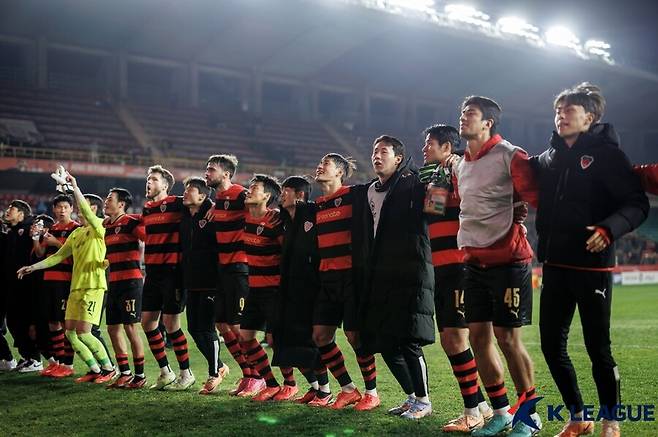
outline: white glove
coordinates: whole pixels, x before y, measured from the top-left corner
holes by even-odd
[[[65,194],[69,194],[73,192],[72,186],[68,183],[66,179],[67,173],[62,165],[57,167],[55,172],[50,175],[57,183],[56,189],[60,192]]]

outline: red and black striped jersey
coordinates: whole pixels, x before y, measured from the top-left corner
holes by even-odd
[[[265,216],[257,218],[246,212],[244,230],[242,238],[247,255],[249,270],[249,275],[248,279],[250,288],[278,287],[280,283],[280,264],[284,230],[283,223],[277,210],[269,210]]]
[[[220,265],[225,266],[240,263],[247,264],[247,256],[244,249],[242,237],[245,226],[245,216],[246,212],[244,203],[246,195],[246,189],[240,185],[234,184],[225,191],[217,192],[215,199],[214,222],[216,233],[216,237],[218,248],[218,261]]]
[[[318,238],[318,244],[320,259],[320,272],[336,270],[346,270],[352,268],[352,252],[351,248],[352,238],[351,232],[352,228],[352,208],[353,196],[350,186],[343,186],[335,193],[331,195],[318,197],[316,201],[317,208],[316,219],[316,226]]]
[[[182,197],[176,196],[169,196],[164,199],[156,202],[150,201],[145,204],[141,218],[141,222],[145,228],[145,244],[144,259],[146,268],[165,265],[175,265],[179,263],[180,259],[180,237],[179,230],[183,208]]]
[[[109,280],[111,284],[118,285],[119,282],[136,279],[141,279],[139,240],[145,240],[145,234],[144,227],[140,222],[140,218],[133,215],[125,214],[112,223],[108,217],[103,223],[106,230],[104,239],[106,246],[106,259],[110,262],[109,273]]]
[[[46,281],[63,281],[70,282],[72,278],[73,262],[72,256],[62,262],[44,271],[43,280]],[[67,238],[76,228],[81,226],[80,224],[74,221],[72,221],[65,225],[58,223],[53,224],[50,228],[48,232],[52,235],[63,245]],[[55,253],[60,248],[53,246],[47,246],[45,256],[47,257]]]
[[[465,255],[464,251],[459,249],[457,243],[457,235],[459,228],[459,215],[460,211],[459,204],[459,199],[454,192],[450,192],[447,201],[444,215],[427,214],[428,230],[432,251],[432,262],[435,268],[435,272],[438,274],[451,269],[458,265],[463,264]]]

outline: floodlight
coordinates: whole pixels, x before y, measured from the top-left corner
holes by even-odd
[[[546,32],[545,36],[548,43],[560,46],[567,47],[575,49],[578,48],[580,42],[577,36],[571,31],[567,28],[562,26],[556,26],[551,28]]]

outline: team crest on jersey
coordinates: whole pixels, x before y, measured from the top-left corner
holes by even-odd
[[[227,210],[229,209],[230,204],[229,200],[226,200],[224,203],[224,209]]]
[[[312,228],[313,227],[313,223],[309,221],[306,221],[304,224],[304,228],[305,232],[309,232]]]
[[[260,225],[259,225],[256,230],[256,234],[260,236],[264,230],[264,226]]]
[[[64,237],[62,238],[66,237],[67,234],[66,231],[64,231],[61,233],[61,237]]]
[[[24,229],[22,228],[18,230],[18,235],[21,236],[23,235],[24,231]]]
[[[580,159],[580,164],[582,169],[585,170],[594,162],[594,158],[591,156],[587,155],[583,155]]]
[[[119,234],[121,229],[121,226],[117,226],[114,231],[116,233],[114,234]]]
[[[207,223],[207,220],[203,219],[199,221],[199,224],[198,222],[200,228],[203,229]]]
[[[342,201],[342,197],[341,197],[334,199],[334,204],[337,208],[341,205]]]
[[[160,210],[163,214],[166,211],[167,207],[166,203],[162,203],[160,206]]]

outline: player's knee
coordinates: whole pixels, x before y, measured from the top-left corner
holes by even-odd
[[[353,348],[356,349],[360,347],[360,338],[358,332],[347,331],[345,334],[348,341]]]
[[[315,344],[319,347],[324,346],[330,343],[333,339],[333,335],[329,335],[328,333],[321,331],[314,331],[313,334],[313,340]]]
[[[512,329],[496,329],[495,332],[496,341],[498,345],[503,352],[510,352],[518,349],[520,345],[520,340]]]
[[[444,332],[440,334],[440,340],[443,350],[449,355],[454,355],[459,353],[463,351],[468,347],[466,341],[459,334],[448,331],[444,331]]]

